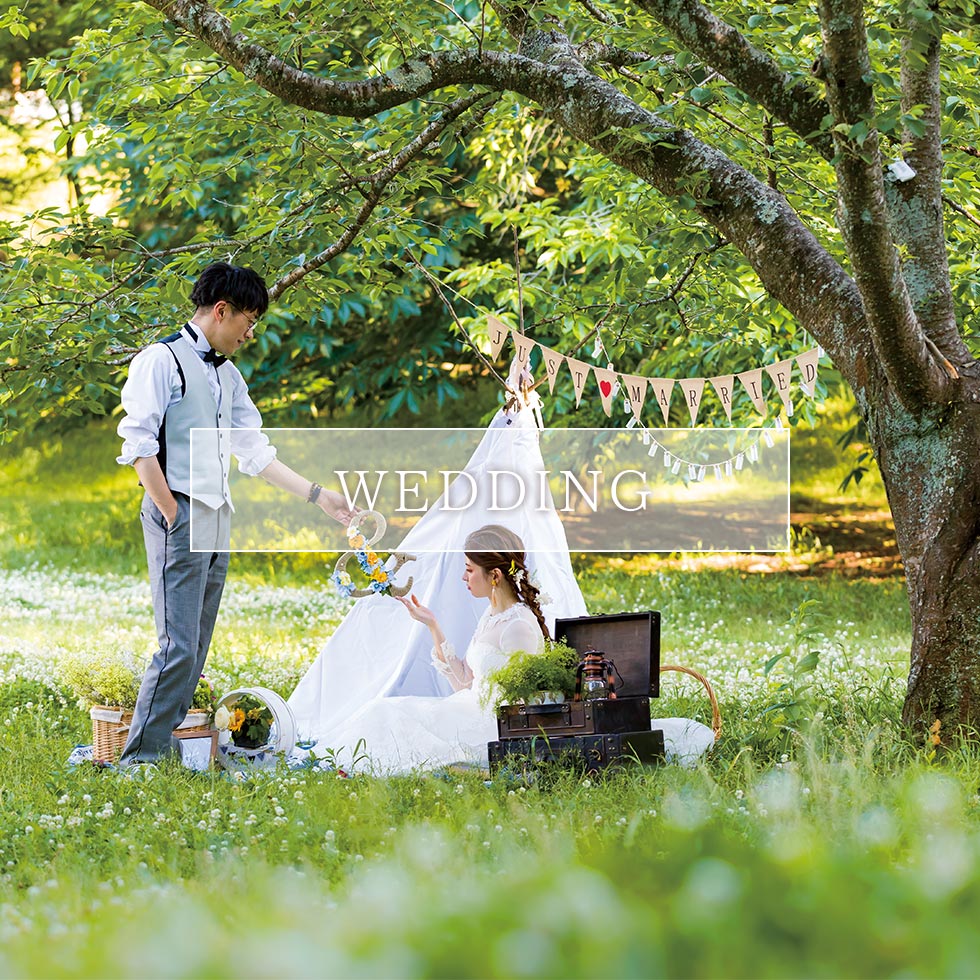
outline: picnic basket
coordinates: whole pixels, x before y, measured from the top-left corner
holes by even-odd
[[[93,761],[105,763],[114,763],[118,761],[127,740],[132,722],[133,714],[131,710],[109,706],[94,706],[89,710],[93,728]],[[211,735],[211,713],[204,709],[192,709],[174,732],[178,738]]]
[[[690,675],[701,683],[704,687],[710,702],[712,714],[712,721],[711,725],[716,742],[720,737],[722,730],[722,720],[718,701],[712,686],[704,675],[691,668],[678,665],[660,665],[660,672],[674,671]]]

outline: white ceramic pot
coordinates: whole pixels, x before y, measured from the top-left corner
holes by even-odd
[[[235,749],[244,753],[285,752],[291,751],[296,742],[297,732],[295,717],[286,702],[276,693],[266,688],[254,687],[233,690],[219,699],[215,708],[224,706],[230,709],[241,695],[249,695],[264,703],[274,716],[267,743],[254,749]]]

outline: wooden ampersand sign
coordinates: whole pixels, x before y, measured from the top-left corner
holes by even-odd
[[[352,549],[340,555],[335,566],[333,580],[339,584],[345,594],[355,597],[366,597],[380,592],[397,597],[410,593],[414,579],[410,576],[404,587],[392,585],[392,578],[405,563],[416,560],[416,556],[394,551],[395,564],[389,569],[384,568],[384,562],[370,547],[380,541],[386,530],[387,524],[383,515],[376,511],[366,511],[357,515],[350,523],[347,530],[348,542]],[[366,588],[355,587],[346,566],[351,557],[356,558],[360,567],[374,586]],[[365,523],[374,525],[369,536],[364,530]]]

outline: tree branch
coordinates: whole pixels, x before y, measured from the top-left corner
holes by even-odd
[[[486,52],[456,49],[420,53],[390,71],[354,81],[336,81],[294,68],[258,44],[250,43],[244,34],[233,34],[230,22],[203,0],[145,0],[175,25],[195,36],[259,86],[289,103],[325,114],[362,119],[405,103],[442,88],[461,83],[482,84],[499,90],[508,88],[518,75],[535,67],[519,55],[503,52]]]
[[[927,335],[949,356],[964,363],[972,359],[957,330],[949,272],[941,199],[942,183],[940,62],[940,39],[934,27],[925,26],[909,16],[902,48],[901,84],[903,113],[910,114],[917,108],[924,131],[918,136],[911,132],[906,133],[905,159],[917,175],[911,180],[890,182],[886,189],[896,240],[905,246],[909,257],[904,264],[905,278],[919,322]]]
[[[891,238],[877,129],[862,0],[820,0],[819,7],[823,32],[828,95],[834,119],[835,167],[838,180],[838,221],[848,249],[877,356],[898,399],[909,409],[922,409],[946,396],[948,376],[933,358],[915,314],[902,272],[897,248]]]
[[[617,23],[615,18],[601,9],[598,5],[589,0],[577,0],[594,18],[607,25],[614,25]]]
[[[582,64],[588,67],[594,64],[602,64],[617,68],[622,68],[659,60],[653,55],[646,52],[629,50],[616,46],[594,41],[589,41],[577,47],[576,52]]]
[[[385,189],[392,179],[438,139],[450,125],[471,108],[488,109],[497,100],[497,96],[481,93],[453,102],[439,117],[427,126],[392,158],[389,164],[370,178],[370,188],[365,196],[365,200],[352,221],[338,239],[302,265],[274,283],[269,289],[270,299],[275,300],[286,290],[345,250],[354,240],[365,225],[376,207],[383,199]]]
[[[832,142],[828,134],[819,132],[829,107],[808,81],[783,72],[769,55],[750,44],[742,34],[695,0],[635,0],[638,6],[655,18],[678,42],[756,101],[772,115],[794,131],[829,161],[833,154]]]

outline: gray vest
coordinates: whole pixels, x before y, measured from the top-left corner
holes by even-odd
[[[166,411],[160,434],[161,465],[171,490],[188,495],[214,509],[231,502],[228,484],[232,403],[232,385],[229,371],[219,368],[217,372],[222,394],[220,410],[216,403],[206,376],[207,368],[194,347],[180,334],[163,341],[176,359],[183,384],[183,397]]]

